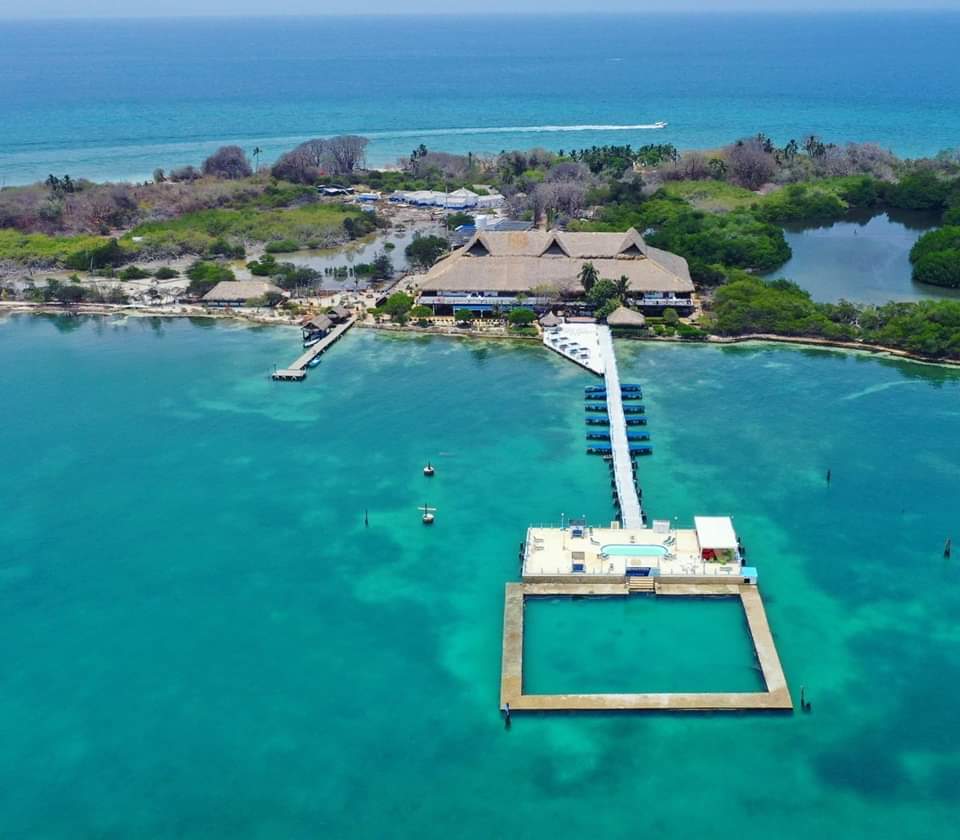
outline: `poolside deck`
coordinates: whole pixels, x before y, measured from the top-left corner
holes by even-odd
[[[600,710],[718,711],[757,710],[793,710],[793,704],[757,586],[727,583],[699,582],[690,584],[656,584],[656,595],[673,597],[739,596],[745,612],[748,626],[766,687],[763,692],[701,693],[632,693],[529,695],[523,693],[524,599],[529,596],[615,596],[630,597],[627,584],[548,584],[510,583],[506,584],[500,705],[508,704],[511,711]]]

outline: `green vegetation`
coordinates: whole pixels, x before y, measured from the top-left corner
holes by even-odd
[[[68,304],[95,303],[124,304],[128,302],[128,296],[117,286],[102,290],[94,286],[84,286],[74,282],[62,282],[55,279],[48,278],[43,286],[29,286],[25,295],[28,300],[39,303],[55,302]]]
[[[393,321],[401,324],[405,324],[413,306],[414,300],[412,296],[404,292],[395,292],[389,296],[383,305],[372,310],[375,315],[389,315]]]
[[[258,260],[248,262],[247,267],[254,276],[265,277],[270,277],[282,288],[288,290],[315,285],[321,274],[313,268],[298,266],[289,262],[278,262],[272,254],[267,253]]]
[[[163,266],[154,271],[154,277],[160,280],[172,279],[179,276],[179,272],[168,266]]]
[[[433,313],[429,306],[420,304],[412,307],[409,313],[411,317],[419,319],[426,319],[432,317]]]
[[[108,240],[104,237],[88,235],[68,236],[53,236],[41,233],[25,233],[9,228],[1,228],[0,233],[0,260],[7,260],[25,264],[34,263],[47,266],[62,265],[70,258],[79,253],[87,253],[104,245]]]
[[[344,205],[314,203],[288,209],[259,209],[253,208],[204,210],[185,214],[175,219],[142,223],[132,230],[122,240],[123,246],[150,256],[167,256],[185,254],[216,255],[245,241],[270,243],[268,250],[277,250],[277,242],[288,250],[337,244],[358,229],[376,228],[376,221],[359,218],[370,215]],[[135,237],[143,241],[134,242]]]
[[[696,209],[714,212],[730,210],[751,206],[757,202],[757,195],[749,190],[723,181],[715,180],[698,180],[694,181],[677,181],[666,183],[661,189],[667,197],[681,199],[687,202]]]
[[[760,220],[749,211],[739,210],[720,215],[684,209],[664,221],[647,240],[651,245],[686,257],[691,263],[716,264],[759,271],[771,271],[790,259],[791,251],[785,240],[782,228]]]
[[[218,263],[197,260],[187,270],[186,275],[190,280],[187,290],[189,294],[199,297],[203,296],[221,281],[231,281],[236,279],[234,273],[228,268]]]
[[[474,316],[473,312],[468,309],[456,309],[453,314],[456,322],[461,323],[468,323],[473,320]]]
[[[365,276],[377,281],[388,279],[393,276],[394,270],[392,262],[389,256],[385,252],[380,252],[371,263],[360,263],[354,266],[353,271],[355,276]]]
[[[947,226],[925,233],[911,249],[910,260],[913,266],[913,279],[918,282],[952,288],[960,288],[960,226]]]
[[[449,241],[439,236],[429,235],[416,237],[405,249],[405,254],[411,265],[423,271],[427,270],[435,263],[437,259],[449,249]]]
[[[537,317],[534,311],[527,308],[515,308],[510,311],[507,316],[507,320],[511,327],[524,327],[533,324]]]
[[[133,280],[144,279],[153,276],[150,272],[142,269],[136,266],[128,266],[128,267],[119,272],[117,276],[122,280],[126,281]]]
[[[78,250],[64,260],[65,268],[79,270],[93,270],[119,266],[129,259],[130,254],[121,246],[114,237],[102,243],[90,248]]]
[[[635,149],[628,144],[621,146],[595,146],[588,149],[572,150],[565,155],[561,150],[560,157],[567,157],[575,161],[583,163],[594,173],[609,172],[620,175],[635,164],[642,166],[656,166],[666,161],[675,161],[679,156],[676,148],[671,144],[648,144]]]
[[[890,303],[879,307],[858,305],[844,301],[836,304],[814,303],[808,293],[786,280],[763,281],[752,277],[740,276],[717,290],[709,323],[711,331],[723,335],[738,335],[756,333],[820,337],[832,340],[858,340],[904,350],[924,356],[960,358],[960,301],[922,301],[914,303]]]
[[[269,254],[294,252],[301,249],[300,243],[292,239],[281,239],[268,242],[265,247],[265,251]]]
[[[445,223],[448,230],[453,230],[462,225],[471,226],[475,224],[475,219],[473,215],[465,212],[454,212],[447,216]]]

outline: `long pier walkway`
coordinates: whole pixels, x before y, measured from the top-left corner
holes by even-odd
[[[309,348],[291,364],[289,368],[275,371],[272,375],[273,380],[290,381],[300,381],[306,377],[306,370],[310,362],[326,350],[356,323],[356,316],[351,316],[348,320],[332,329],[322,340]]]
[[[597,327],[600,352],[603,362],[606,396],[615,484],[621,512],[621,521],[624,528],[643,528],[643,515],[636,487],[623,407],[618,369],[610,328],[603,325]]]

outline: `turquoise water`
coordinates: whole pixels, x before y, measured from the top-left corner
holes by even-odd
[[[629,556],[662,557],[667,553],[665,546],[655,545],[605,545],[600,549],[603,554],[615,556]]]
[[[890,301],[959,297],[958,291],[913,282],[909,252],[921,234],[939,225],[937,216],[927,213],[899,211],[894,213],[852,215],[849,219],[818,227],[786,226],[785,235],[793,255],[787,263],[768,276],[789,278],[811,293],[815,300],[835,302],[844,299],[857,302],[880,304]]]
[[[537,346],[351,332],[300,385],[271,383],[268,373],[298,353],[298,331],[190,321],[14,318],[0,324],[0,505],[0,816],[9,837],[583,837],[901,837],[953,835],[960,763],[954,698],[960,686],[958,558],[942,558],[943,541],[958,534],[956,478],[960,471],[960,373],[834,352],[758,345],[726,348],[617,343],[625,380],[643,382],[656,454],[639,465],[651,517],[732,514],[760,579],[768,616],[791,688],[806,686],[813,715],[516,715],[508,732],[497,715],[504,582],[518,578],[517,550],[527,525],[584,513],[592,522],[612,518],[607,468],[585,454],[582,395],[591,376]],[[416,507],[437,506],[437,525],[423,529]],[[428,483],[420,472],[428,459],[438,470]]]
[[[306,138],[348,132],[371,137],[369,157],[374,164],[393,164],[421,143],[443,151],[485,153],[540,146],[556,150],[607,144],[669,142],[683,148],[710,148],[763,130],[780,143],[816,132],[834,141],[871,140],[913,157],[956,145],[960,129],[960,74],[956,73],[955,44],[960,41],[960,14],[948,12],[873,12],[847,14],[668,14],[559,16],[377,17],[292,19],[215,19],[7,22],[0,24],[0,113],[0,185],[44,179],[50,172],[95,178],[148,178],[155,168],[198,163],[223,142],[264,149],[264,163]],[[644,129],[659,120],[670,124],[663,130]]]
[[[567,693],[762,691],[766,688],[756,660],[740,598],[674,598],[650,596],[619,598],[526,598],[524,614],[524,692],[540,694]]]

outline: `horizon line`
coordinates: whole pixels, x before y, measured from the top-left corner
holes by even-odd
[[[774,8],[754,8],[750,7],[657,9],[622,10],[612,9],[583,12],[578,10],[541,12],[499,10],[495,11],[447,10],[398,12],[392,11],[307,13],[303,12],[279,12],[268,14],[235,14],[228,12],[206,12],[194,14],[157,14],[149,12],[136,15],[119,15],[107,14],[8,16],[0,15],[0,22],[52,22],[77,21],[198,20],[255,20],[310,19],[431,18],[482,18],[499,17],[548,19],[570,17],[586,18],[607,17],[662,17],[734,15],[760,17],[793,16],[839,16],[843,15],[856,16],[892,13],[941,13],[960,14],[960,7],[940,5],[919,6],[909,5],[874,8],[870,9],[824,5],[813,7]]]

